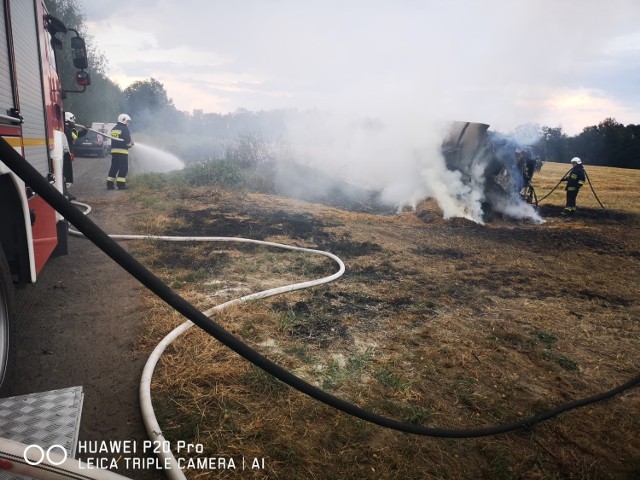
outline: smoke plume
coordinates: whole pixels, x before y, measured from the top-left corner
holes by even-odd
[[[517,219],[525,219],[538,223],[542,220],[531,206],[522,201],[519,195],[490,195],[487,191],[487,169],[501,165],[518,180],[514,165],[514,153],[519,143],[513,139],[501,138],[497,149],[495,142],[490,150],[480,150],[468,168],[460,169],[448,166],[443,155],[443,142],[451,123],[442,121],[422,121],[412,128],[407,128],[406,123],[392,124],[378,120],[311,110],[302,116],[296,115],[294,121],[289,122],[286,138],[289,143],[291,157],[298,162],[360,188],[380,192],[380,198],[384,203],[397,209],[414,208],[422,201],[428,198],[436,199],[445,219],[461,217],[483,224],[487,205],[495,212]],[[287,166],[278,173],[283,192],[298,196],[299,178],[287,178]],[[521,185],[509,185],[508,191],[519,191]],[[323,189],[322,183],[315,182],[313,189]],[[533,132],[528,132],[529,141],[533,140]],[[303,188],[308,190],[310,185],[306,183]]]

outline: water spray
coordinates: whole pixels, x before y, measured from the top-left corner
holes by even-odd
[[[161,173],[178,170],[182,170],[186,166],[184,162],[174,155],[143,143],[137,142],[135,145],[137,154],[142,154],[143,160],[134,156],[134,161],[136,161],[141,172],[146,172],[151,171]],[[80,124],[75,124],[79,127],[95,133],[105,138],[112,140],[120,140],[118,138]]]
[[[172,171],[181,170],[185,167],[185,163],[176,156],[172,154],[146,144],[138,142],[135,145],[135,150],[132,156],[132,161],[136,167],[137,173],[146,172],[166,173]]]

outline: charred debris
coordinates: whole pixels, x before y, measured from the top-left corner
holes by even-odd
[[[499,133],[490,131],[488,124],[461,121],[453,123],[442,144],[442,151],[447,169],[460,172],[463,183],[472,189],[482,189],[482,209],[488,220],[494,212],[504,212],[504,205],[523,203],[537,206],[537,196],[532,184],[534,173],[540,170],[544,162],[540,157],[536,155],[531,147],[520,145],[511,138]]]

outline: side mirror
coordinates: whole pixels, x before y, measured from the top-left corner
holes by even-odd
[[[83,38],[77,36],[71,38],[71,46],[73,62],[75,68],[80,69],[84,69],[88,68],[88,62],[86,48]]]
[[[76,82],[79,86],[87,87],[87,86],[91,85],[91,82],[89,73],[85,71],[81,70],[82,71],[77,71],[75,76]]]

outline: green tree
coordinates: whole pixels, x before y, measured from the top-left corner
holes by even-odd
[[[153,78],[147,80],[137,81],[125,89],[123,93],[125,109],[135,122],[137,129],[143,129],[159,125],[158,119],[164,117],[166,113],[173,114],[177,113],[172,100],[168,96],[166,91],[162,83]]]
[[[64,102],[65,110],[73,112],[79,123],[89,125],[94,121],[115,121],[122,108],[122,91],[116,84],[109,79],[106,73],[108,66],[107,58],[96,46],[93,39],[86,31],[84,14],[78,0],[45,0],[45,4],[49,13],[63,22],[67,28],[75,30],[84,38],[87,46],[88,62],[89,66],[87,70],[91,76],[91,85],[82,93],[67,93]],[[75,81],[75,74],[76,70],[73,64],[70,48],[70,38],[76,34],[70,32],[62,39],[64,48],[56,51],[63,90],[78,90]]]
[[[600,132],[602,139],[602,164],[612,166],[620,166],[624,163],[625,151],[625,134],[626,130],[624,126],[616,121],[614,118],[607,118],[599,124],[597,128]]]
[[[589,164],[626,168],[640,168],[640,133],[637,125],[622,125],[613,118],[607,118],[597,125],[584,128],[582,133],[575,137],[570,138],[568,142],[571,154],[579,156]]]
[[[602,131],[596,126],[589,126],[584,128],[580,134],[571,138],[568,143],[571,157],[578,156],[587,163],[591,164],[604,165],[606,164],[603,157],[603,144]]]
[[[541,154],[545,160],[553,162],[563,162],[568,161],[567,135],[562,132],[562,127],[555,127],[557,128],[543,126],[541,129],[542,136],[536,145],[537,149]]]
[[[77,115],[78,121],[88,126],[93,122],[116,122],[118,115],[124,111],[122,93],[120,87],[105,76],[101,75],[95,75],[92,79],[92,84],[85,93],[77,95],[80,108]]]
[[[84,17],[76,0],[45,0],[45,4],[50,14],[60,20],[69,29],[77,30],[80,35],[84,37]],[[76,70],[73,65],[70,47],[70,39],[74,34],[70,32],[65,35],[59,34],[58,37],[62,40],[63,48],[57,50],[56,55],[58,62],[58,70],[62,84],[63,89],[75,89],[75,74]],[[90,43],[87,42],[88,57],[90,57],[89,50]],[[72,98],[67,101],[72,104]]]
[[[640,125],[631,124],[626,126],[627,132],[626,142],[628,142],[627,155],[626,155],[623,167],[628,168],[640,169]]]

